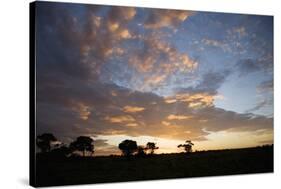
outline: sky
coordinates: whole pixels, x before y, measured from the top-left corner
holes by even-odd
[[[164,153],[181,152],[176,146],[187,140],[193,140],[195,150],[202,150],[249,147],[273,143],[273,16],[218,13],[178,10],[76,4],[41,2],[36,2],[36,29],[35,34],[36,52],[36,134],[52,133],[63,143],[68,144],[79,136],[91,136],[95,141],[95,155],[121,154],[117,144],[126,139],[136,140],[139,145],[144,145],[148,142],[155,142],[159,148],[155,153]]]

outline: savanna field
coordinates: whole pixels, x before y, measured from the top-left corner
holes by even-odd
[[[55,158],[41,154],[37,155],[37,185],[43,186],[58,185],[79,184],[96,183],[145,180],[158,179],[166,179],[175,178],[212,176],[241,174],[262,173],[268,173],[273,172],[273,146],[260,147],[240,149],[223,150],[195,152],[187,154],[186,153],[168,154],[162,154],[146,155],[141,157],[135,156],[128,157],[120,156],[88,157],[83,157]]]

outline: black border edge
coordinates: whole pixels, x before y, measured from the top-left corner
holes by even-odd
[[[35,2],[31,2],[30,4],[29,2],[29,185],[35,187],[37,186],[36,181],[36,172],[35,147],[34,149],[35,143],[35,91],[35,65],[36,61],[35,57],[35,14],[36,4]]]

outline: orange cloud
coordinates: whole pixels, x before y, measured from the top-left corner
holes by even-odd
[[[171,124],[171,123],[166,121],[162,121],[161,123],[166,126],[172,125]]]
[[[129,123],[125,125],[128,127],[137,127],[139,125],[136,123]]]
[[[135,120],[132,116],[128,115],[122,115],[120,116],[113,116],[109,117],[111,116],[107,116],[103,119],[107,121],[108,121],[112,123],[119,123],[130,122],[134,122]]]
[[[138,83],[142,86],[137,86],[138,90],[147,91],[151,89],[162,85],[162,83],[170,78],[170,76],[179,72],[186,73],[193,72],[198,67],[198,63],[190,58],[186,53],[179,52],[175,47],[168,43],[163,41],[159,35],[154,34],[139,38],[144,44],[140,49],[134,49],[130,55],[129,60],[129,65],[135,68],[137,72],[141,73],[143,77],[138,79],[141,81],[135,81],[135,77],[132,83]],[[157,63],[161,62],[161,64]],[[165,59],[162,58],[165,57]]]
[[[185,54],[184,53],[181,57],[181,62],[182,60],[183,65],[190,69],[198,66],[198,63],[193,61],[194,60],[192,60]]]
[[[91,113],[90,111],[90,107],[85,105],[86,104],[81,103],[77,103],[73,108],[72,106],[72,110],[73,110],[79,114],[80,119],[84,120],[88,120],[89,117]]]
[[[158,84],[165,80],[165,78],[168,76],[164,75],[154,75],[150,77],[147,77],[144,84],[145,85],[151,85],[153,86]]]
[[[111,13],[112,19],[114,19],[114,17],[118,17],[123,19],[127,21],[132,20],[136,14],[136,9],[132,7],[114,7],[114,12]]]
[[[224,42],[225,41],[221,41],[210,39],[202,39],[202,42],[207,45],[217,47],[222,49],[222,50],[226,52],[230,52],[231,50],[230,46],[228,46],[230,45]]]
[[[117,94],[113,89],[111,92],[111,95],[115,97],[116,95],[117,97]]]
[[[194,116],[177,115],[171,114],[166,118],[169,120],[183,120],[190,119]]]
[[[172,28],[175,27],[186,20],[187,18],[193,14],[193,12],[189,11],[170,10],[153,10],[151,14],[148,18],[144,25],[145,28],[152,29],[158,29],[164,27],[168,27]]]
[[[120,37],[124,39],[128,39],[132,37],[131,34],[128,29],[124,29],[119,32]]]
[[[151,71],[153,67],[155,62],[156,62],[156,57],[152,55],[143,57],[136,55],[135,56],[131,56],[129,59],[129,64],[133,65],[139,72],[147,72]]]
[[[125,106],[123,109],[124,112],[129,113],[135,113],[140,112],[146,109],[142,107],[132,106]]]
[[[116,31],[119,27],[119,24],[116,22],[112,23],[108,23],[108,29],[112,32]]]
[[[118,47],[123,40],[127,40],[133,38],[134,34],[128,29],[128,22],[132,20],[136,14],[135,8],[125,7],[113,7],[108,10],[108,17],[101,17],[97,16],[95,11],[88,9],[86,20],[85,29],[86,33],[75,31],[71,37],[71,40],[76,39],[80,46],[81,57],[80,61],[86,65],[90,65],[98,76],[100,72],[101,65],[107,62],[103,60],[110,59],[113,55],[124,55],[124,50]]]
[[[199,122],[201,123],[205,123],[209,121],[206,119],[200,119]]]
[[[177,99],[165,99],[165,102],[168,103],[168,104],[177,102]]]
[[[205,107],[212,106],[215,98],[222,98],[221,96],[215,95],[211,95],[207,93],[197,93],[193,94],[186,93],[182,94],[178,94],[174,96],[168,97],[165,98],[165,102],[169,104],[172,103],[174,103],[178,101],[181,102],[186,102],[189,107],[194,108]]]

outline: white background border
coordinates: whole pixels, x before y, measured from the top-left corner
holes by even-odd
[[[0,139],[1,150],[0,159],[0,189],[12,188],[16,189],[25,188],[31,188],[28,184],[29,180],[28,176],[29,168],[29,98],[29,5],[28,3],[32,1],[16,0],[2,0],[0,11],[0,48],[1,46],[0,63],[1,67],[0,72],[0,126],[1,130]],[[275,71],[274,78],[274,125],[275,139],[274,143],[275,147],[275,165],[274,174],[260,174],[236,176],[228,176],[197,178],[166,180],[107,184],[87,185],[60,187],[58,188],[95,188],[99,189],[120,188],[124,189],[155,188],[217,188],[215,189],[224,188],[230,189],[245,188],[256,188],[254,189],[277,188],[281,185],[280,178],[280,149],[280,103],[280,72],[280,55],[275,52],[280,52],[281,20],[280,18],[281,8],[277,0],[174,0],[115,0],[69,0],[66,2],[74,2],[94,4],[104,4],[134,6],[165,8],[207,11],[258,14],[269,15],[274,15],[274,51],[274,67]]]

